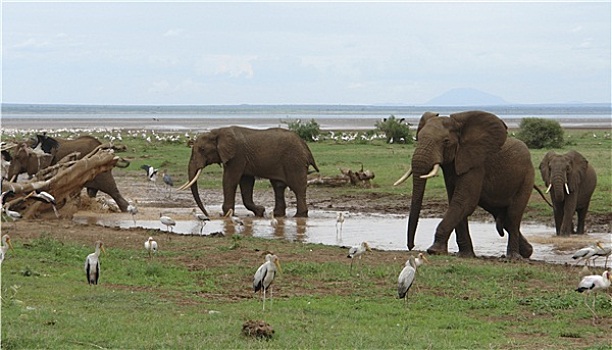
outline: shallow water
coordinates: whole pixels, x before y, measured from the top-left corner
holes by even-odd
[[[191,216],[191,208],[174,208],[169,211],[164,209],[164,214],[174,217],[177,224],[171,230],[176,234],[183,234],[207,236],[220,232],[225,235],[240,234],[256,237],[272,239],[285,239],[290,241],[341,246],[352,246],[367,240],[372,248],[383,250],[407,250],[406,243],[407,217],[404,215],[345,213],[345,223],[341,226],[336,227],[336,211],[309,211],[309,218],[278,218],[279,225],[275,228],[271,224],[270,219],[248,216],[245,208],[237,208],[237,215],[246,223],[242,229],[233,224],[230,219],[214,218],[202,225]],[[555,263],[573,263],[571,256],[575,250],[564,250],[556,244],[563,242],[564,238],[554,237],[554,227],[548,227],[543,225],[523,224],[521,230],[534,249],[531,259]],[[117,227],[125,229],[136,227],[164,231],[169,231],[157,218],[160,208],[147,208],[151,214],[143,213],[135,216],[136,224],[130,214],[114,214],[80,213],[75,216],[75,221],[84,224],[95,224],[110,227]],[[469,225],[475,253],[479,256],[501,256],[506,253],[507,238],[498,235],[493,222],[477,222],[471,221]],[[425,250],[432,244],[434,231],[441,219],[430,219],[424,218],[419,220],[415,242],[415,250]],[[591,233],[584,236],[585,246],[599,240],[610,243],[611,235],[607,233]],[[453,232],[448,244],[449,252],[454,252],[458,250]],[[603,266],[605,259],[598,259],[597,266]]]

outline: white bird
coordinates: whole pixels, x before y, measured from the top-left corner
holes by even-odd
[[[160,222],[165,225],[166,225],[168,231],[172,232],[172,228],[176,225],[176,223],[171,217],[163,215],[164,214],[160,213]]]
[[[59,215],[56,206],[57,204],[54,196],[53,196],[49,193],[45,191],[40,190],[36,190],[27,195],[25,198],[29,198],[42,202],[42,203],[51,204],[54,211],[56,217],[59,218]]]
[[[9,234],[4,234],[6,235],[3,235],[1,240],[2,244],[2,246],[0,246],[0,264],[2,263],[7,252],[9,248],[14,251],[10,238]]]
[[[398,297],[401,299],[405,298],[405,297],[415,280],[416,272],[418,266],[414,257],[415,256],[410,256],[410,258],[406,261],[405,266],[399,275],[398,280]]]
[[[2,212],[6,214],[12,221],[15,221],[22,218],[22,216],[19,212],[8,209],[9,208],[2,207]]]
[[[273,228],[277,228],[279,224],[278,218],[277,220],[275,217],[273,211],[271,211],[270,214],[270,224]]]
[[[95,241],[95,252],[90,254],[86,257],[85,264],[85,271],[87,280],[90,285],[94,284],[97,285],[98,283],[100,272],[100,265],[99,256],[101,251],[105,253],[105,249],[102,241]]]
[[[596,259],[600,257],[605,257],[605,260],[604,269],[607,269],[607,265],[608,259],[612,253],[612,244],[607,244],[609,245],[605,246],[601,243],[598,243],[596,251],[592,258],[593,265]]]
[[[338,237],[339,231],[340,233],[340,237],[342,233],[343,224],[345,220],[344,214],[342,212],[338,212],[337,214],[336,223],[336,236]]]
[[[584,276],[580,282],[576,291],[580,293],[587,292],[587,294],[585,295],[585,304],[593,314],[595,320],[597,316],[594,310],[595,300],[595,294],[593,294],[593,299],[592,308],[587,304],[586,296],[592,293],[600,290],[604,290],[611,286],[612,276],[609,271],[605,270],[601,275],[592,275]]]
[[[197,221],[199,222],[200,226],[200,234],[202,234],[202,231],[207,221],[210,221],[210,218],[206,215],[203,213],[197,212],[195,208],[193,209],[192,210],[192,214]]]
[[[127,209],[127,210],[131,215],[133,219],[134,224],[136,224],[135,216],[138,212],[138,208],[131,202],[129,202]]]
[[[416,267],[420,267],[422,265],[426,262],[429,262],[425,255],[423,253],[419,253],[417,257],[415,260]]]
[[[152,255],[157,253],[158,249],[158,245],[156,241],[151,237],[149,237],[147,241],[144,242],[144,246],[148,253],[149,257],[153,256]]]
[[[236,225],[244,227],[244,221],[238,217],[234,215],[234,213],[233,209],[229,209],[225,216],[226,218],[230,218],[233,224]]]
[[[352,269],[354,258],[359,257],[360,260],[362,258],[361,257],[366,251],[370,251],[371,253],[371,248],[370,248],[368,243],[364,241],[358,246],[354,246],[350,248],[347,257],[352,259],[351,260],[350,270],[352,273]]]
[[[576,263],[577,264],[582,260],[586,261],[585,262],[585,266],[587,266],[591,260],[591,259],[596,253],[599,248],[603,248],[600,242],[596,242],[595,244],[587,247],[582,248],[577,251],[573,254],[572,259],[577,260]]]
[[[144,169],[146,172],[147,178],[156,185],[156,178],[158,170],[151,166],[145,164],[141,166],[141,169]]]
[[[253,285],[254,292],[263,291],[263,309],[265,312],[265,304],[266,292],[270,287],[275,277],[276,273],[282,271],[280,264],[279,258],[275,255],[271,254],[267,254],[265,258],[265,262],[258,268],[254,276]]]

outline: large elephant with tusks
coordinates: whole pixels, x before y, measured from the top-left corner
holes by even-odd
[[[423,199],[427,179],[436,175],[440,168],[442,169],[449,202],[448,208],[436,229],[433,244],[426,250],[431,254],[446,254],[450,234],[455,231],[460,256],[475,256],[468,226],[468,218],[479,205],[494,216],[498,233],[503,237],[505,229],[509,234],[506,256],[510,258],[530,257],[533,249],[519,230],[523,214],[533,189],[535,172],[529,150],[522,141],[507,137],[507,128],[504,122],[493,114],[481,111],[470,111],[455,114],[445,117],[429,112],[424,113],[420,120],[417,131],[417,144],[412,158],[411,169],[395,185],[405,181],[412,173],[413,177],[412,197],[407,232],[407,245],[409,249],[414,248],[414,240]]]
[[[319,172],[309,147],[295,132],[280,128],[260,130],[234,126],[215,129],[199,135],[192,144],[192,151],[188,166],[189,182],[180,188],[185,189],[189,186],[199,208],[208,216],[199,195],[197,181],[202,169],[211,164],[223,164],[223,192],[224,198],[222,208],[224,214],[234,210],[237,186],[240,186],[240,190],[245,207],[259,217],[264,216],[265,208],[253,202],[253,186],[256,178],[267,178],[272,185],[275,196],[274,217],[284,217],[286,213],[286,205],[284,194],[287,187],[295,194],[297,205],[296,217],[308,217],[308,210],[306,200],[307,177],[310,165]]]

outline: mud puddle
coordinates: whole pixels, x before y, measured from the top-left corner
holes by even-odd
[[[75,216],[74,221],[83,224],[90,224],[127,229],[137,227],[153,230],[171,231],[176,234],[185,234],[205,237],[220,234],[227,236],[236,234],[271,239],[285,239],[290,241],[341,246],[351,246],[367,240],[372,248],[382,250],[406,250],[406,237],[407,217],[402,215],[350,213],[344,212],[345,220],[342,225],[336,223],[337,212],[311,210],[308,218],[277,218],[279,224],[273,227],[270,219],[253,217],[246,209],[238,207],[236,213],[244,222],[244,226],[237,225],[227,218],[215,217],[203,224],[196,220],[192,213],[192,208],[143,208],[134,217],[125,213],[107,213],[80,212]],[[554,227],[524,223],[521,230],[534,249],[531,259],[555,263],[573,263],[571,256],[576,250],[599,240],[608,244],[612,242],[612,233],[591,233],[583,236],[555,237]],[[469,225],[474,248],[477,256],[500,256],[506,253],[507,236],[501,237],[496,233],[494,222],[479,222],[471,221]],[[425,250],[431,245],[436,227],[441,219],[421,218],[419,222],[415,242],[415,250]],[[171,217],[176,221],[175,227],[167,227],[159,221],[160,212]],[[458,250],[453,232],[449,241],[449,252],[454,252]],[[604,259],[598,259],[595,265],[604,266]]]

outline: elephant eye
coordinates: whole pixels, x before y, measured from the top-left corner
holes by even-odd
[[[450,140],[449,138],[445,138],[443,141],[443,143],[446,147],[447,146],[450,144]]]

